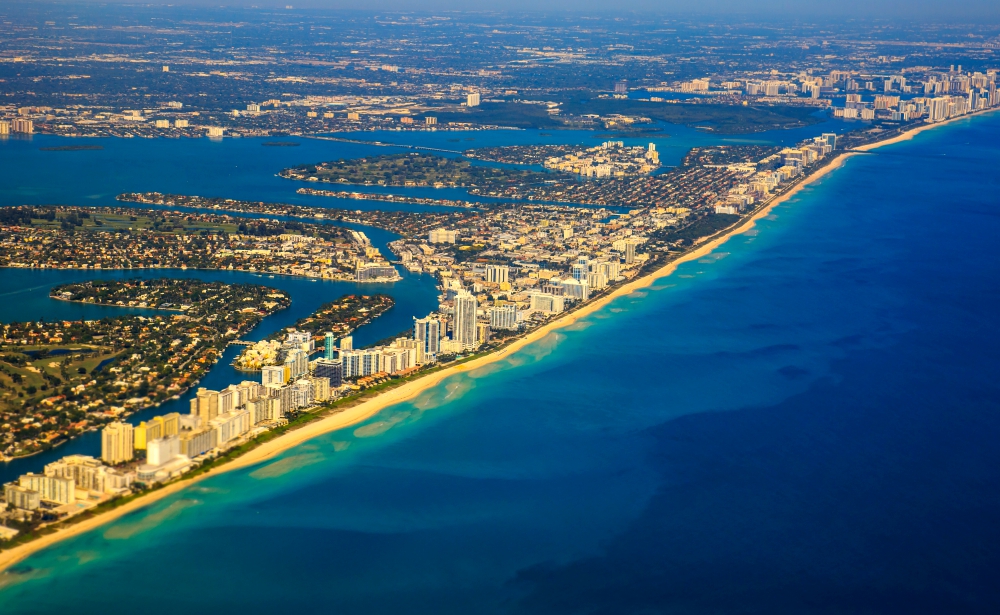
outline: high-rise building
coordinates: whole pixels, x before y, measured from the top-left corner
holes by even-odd
[[[492,283],[505,283],[509,282],[509,267],[501,265],[487,265],[485,273],[486,281]]]
[[[466,290],[461,290],[456,296],[454,302],[453,341],[460,343],[463,349],[471,349],[477,346],[476,318],[478,303],[476,297]]]
[[[563,296],[569,299],[575,299],[581,301],[587,301],[589,298],[589,288],[585,276],[582,281],[572,278],[563,279],[560,285],[563,290]]]
[[[25,118],[14,118],[11,123],[12,131],[16,133],[29,134],[33,133],[33,121]]]
[[[426,116],[428,117],[425,117],[425,124],[428,125],[436,125],[437,123],[437,117],[430,116]]]
[[[217,445],[222,446],[250,430],[250,416],[248,412],[244,410],[225,414],[221,414],[211,422],[211,426],[217,431]]]
[[[428,233],[428,239],[429,243],[446,243],[453,244],[457,242],[458,235],[456,231],[440,228],[432,230]]]
[[[836,148],[837,137],[836,133],[823,133],[821,136],[834,151]]]
[[[336,348],[335,347],[335,340],[334,336],[332,332],[326,332],[324,339],[324,358],[329,361],[331,361],[336,357],[334,357]]]
[[[517,321],[517,309],[515,304],[508,304],[506,305],[491,307],[489,314],[490,318],[490,328],[493,330],[515,330],[518,328]]]
[[[614,94],[628,94],[628,84],[626,80],[621,80],[614,83]]]
[[[238,395],[236,391],[229,387],[219,392],[219,414],[231,412],[239,403]]]
[[[330,388],[340,388],[343,384],[343,365],[341,360],[329,359],[323,358],[316,361],[314,365],[313,375],[318,378],[324,378],[328,380]]]
[[[40,507],[40,495],[37,491],[20,486],[13,483],[9,483],[4,486],[4,498],[6,503],[18,509],[31,511],[36,510]]]
[[[280,386],[287,382],[284,365],[280,366],[263,366],[261,372],[261,381],[262,385],[267,386],[273,385]]]
[[[304,379],[311,384],[311,395],[314,402],[327,402],[330,398],[330,379],[323,377],[318,377],[314,375]]]
[[[162,427],[162,436],[178,435],[180,427],[180,413],[170,413],[165,415],[154,417],[152,420],[160,423]]]
[[[608,285],[608,280],[606,275],[599,271],[588,273],[587,279],[587,283],[589,287],[595,290],[600,290],[604,288]]]
[[[161,466],[172,460],[176,456],[181,454],[181,448],[179,436],[174,435],[152,440],[147,444],[147,464],[155,466]]]
[[[144,421],[134,428],[134,450],[145,450],[149,441],[162,437],[162,426],[160,423],[151,421],[148,423]]]
[[[479,106],[481,101],[480,93],[476,92],[467,95],[467,106],[472,107]]]
[[[213,391],[202,387],[197,390],[196,397],[191,400],[190,404],[191,410],[191,414],[199,417],[203,425],[214,419],[220,414],[219,391]]]
[[[594,271],[604,274],[608,282],[615,281],[620,275],[621,263],[617,261],[599,261],[594,263],[593,267]]]
[[[408,367],[413,366],[420,365],[428,362],[425,358],[423,347],[423,342],[418,342],[416,339],[399,337],[393,342],[392,347],[400,349],[406,350],[408,355],[407,363]]]
[[[530,294],[530,310],[546,313],[561,313],[565,308],[565,299],[561,296],[544,293],[535,292]]]
[[[432,361],[440,351],[441,327],[441,320],[430,316],[420,319],[414,318],[414,338],[421,347],[422,354],[427,360]]]
[[[292,389],[294,401],[293,403],[295,408],[302,408],[310,406],[314,403],[315,399],[313,395],[313,386],[309,379],[301,378],[288,386]]]
[[[46,465],[43,472],[47,476],[73,479],[75,488],[104,493],[106,489],[106,483],[105,479],[108,468],[100,461],[90,456],[80,455],[70,455]]]
[[[308,373],[308,354],[304,351],[300,349],[294,349],[286,356],[284,364],[290,371],[289,380],[295,380]]]
[[[625,264],[631,264],[635,262],[635,243],[631,241],[627,241],[625,245]]]
[[[190,458],[195,458],[209,451],[217,446],[217,432],[213,427],[206,426],[195,430],[185,430],[181,432],[179,436],[180,454],[184,455]]]
[[[377,373],[382,370],[382,347],[376,347],[357,350],[341,351],[340,358],[342,365],[344,379],[350,379],[367,376]]]
[[[489,323],[483,322],[477,322],[476,326],[477,336],[477,344],[482,345],[488,343],[490,338],[491,330]]]
[[[931,99],[928,117],[929,115],[929,120],[934,122],[941,121],[949,117],[951,97],[944,96]]]
[[[346,336],[341,338],[339,346],[341,350],[353,350],[353,336]]]
[[[310,352],[314,349],[314,340],[311,333],[304,331],[293,331],[287,333],[286,342],[291,346],[302,349],[303,351]]]
[[[341,350],[340,355],[340,359],[342,367],[342,379],[351,379],[359,377],[363,375],[362,357],[360,352],[356,352],[352,350]]]
[[[71,478],[67,478],[29,473],[20,477],[19,485],[23,488],[38,492],[41,500],[61,504],[72,504],[75,500],[75,481]]]
[[[250,417],[251,426],[254,426],[265,421],[270,420],[270,416],[268,404],[268,398],[264,397],[248,401],[245,407]]]
[[[101,458],[107,463],[114,465],[132,460],[134,456],[134,430],[131,424],[120,422],[114,422],[106,426],[102,431],[102,453]]]
[[[392,265],[384,261],[382,262],[371,262],[358,265],[355,275],[357,281],[361,282],[380,279],[391,280],[398,279],[398,273]]]

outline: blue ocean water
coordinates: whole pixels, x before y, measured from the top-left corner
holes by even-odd
[[[998,180],[1000,115],[961,120],[869,155],[858,155],[717,252],[486,369],[450,379],[412,402],[392,407],[361,426],[317,438],[262,466],[226,473],[99,529],[34,555],[3,577],[2,613],[176,613],[181,611],[399,613],[996,613],[1000,607],[1000,393],[996,376],[1000,362],[1000,277]]]

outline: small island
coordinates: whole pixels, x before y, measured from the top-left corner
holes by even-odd
[[[467,158],[407,153],[335,161],[295,167],[282,170],[279,176],[296,180],[365,185],[454,187],[465,186],[499,186],[542,182],[554,178],[551,174],[534,171],[473,165]]]
[[[659,155],[652,143],[647,146],[627,146],[621,141],[606,141],[599,145],[591,147],[564,145],[518,145],[467,150],[466,155],[483,160],[511,164],[527,164],[542,165],[548,169],[590,178],[642,176],[650,174],[660,168]]]
[[[171,310],[185,313],[189,317],[200,318],[227,311],[243,314],[265,315],[290,306],[290,299],[285,292],[253,284],[230,284],[191,279],[158,278],[154,279],[110,280],[96,280],[55,286],[49,293],[52,298],[71,301],[111,306]]]
[[[98,145],[67,145],[63,146],[40,147],[40,151],[88,151],[103,150],[105,147]]]
[[[383,282],[399,280],[399,275],[363,233],[330,224],[307,224],[299,221],[255,220],[212,213],[195,213],[134,208],[19,206],[0,209],[0,267],[75,269],[192,268],[243,271],[362,282]],[[120,195],[119,200],[167,205],[170,195]]]

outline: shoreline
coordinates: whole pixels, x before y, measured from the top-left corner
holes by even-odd
[[[988,108],[938,122],[928,123],[914,127],[894,137],[884,140],[860,146],[849,151],[856,152],[867,152],[882,147],[911,140],[918,134],[934,128],[946,125],[962,120],[982,115],[986,115],[1000,110],[1000,108]]]
[[[759,220],[769,215],[773,209],[789,200],[802,190],[839,168],[852,156],[881,147],[912,139],[919,133],[982,113],[978,112],[940,122],[915,127],[897,136],[836,154],[829,162],[802,179],[786,191],[766,202],[752,215],[719,235],[695,246],[689,251],[676,259],[617,288],[613,291],[532,331],[490,354],[428,374],[340,412],[313,422],[262,444],[230,462],[186,480],[180,480],[95,517],[82,521],[9,550],[0,552],[0,572],[36,553],[63,540],[77,536],[155,503],[209,477],[265,462],[284,452],[318,436],[352,426],[374,416],[387,407],[410,400],[426,390],[435,387],[448,377],[482,368],[579,321],[621,297],[651,286],[658,280],[673,274],[680,265],[704,257],[733,238],[752,229]]]

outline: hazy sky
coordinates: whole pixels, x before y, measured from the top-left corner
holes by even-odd
[[[647,13],[752,17],[757,16],[771,18],[785,16],[793,17],[884,18],[889,19],[920,20],[930,18],[951,20],[974,19],[1000,24],[1000,0],[681,0],[492,0],[488,2],[469,0],[330,0],[173,0],[158,2],[154,1],[140,4],[179,4],[213,6],[251,6],[270,7],[292,5],[296,8],[320,8],[362,10],[400,10],[421,12],[446,10],[475,11],[516,10],[594,12],[604,13],[633,11]],[[110,0],[134,4],[136,0]],[[104,3],[108,0],[89,0]]]

